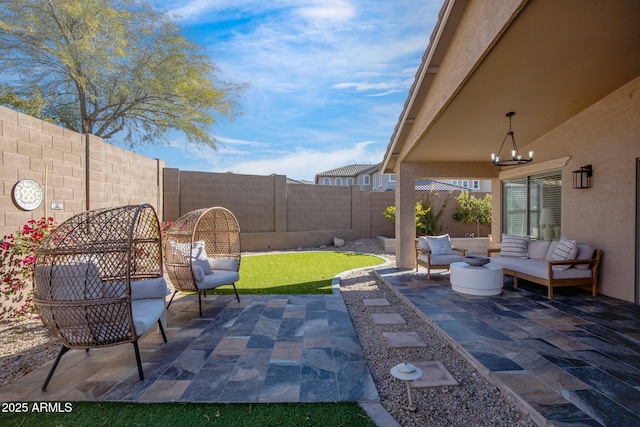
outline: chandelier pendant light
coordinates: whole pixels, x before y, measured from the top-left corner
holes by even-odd
[[[529,158],[523,158],[519,152],[516,144],[511,124],[511,118],[514,116],[515,112],[509,112],[505,114],[509,119],[509,129],[496,156],[495,152],[491,154],[491,161],[494,166],[514,166],[529,163],[533,161],[533,151],[528,151]],[[508,137],[511,137],[512,149],[509,157],[505,159],[501,159],[500,156],[501,152]]]

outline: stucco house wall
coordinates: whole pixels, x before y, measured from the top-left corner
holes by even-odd
[[[600,293],[627,301],[633,301],[634,295],[636,252],[634,236],[636,232],[636,191],[635,187],[636,163],[640,153],[640,76],[534,142],[531,147],[537,154],[536,162],[529,167],[517,168],[510,172],[501,174],[501,178],[526,174],[533,171],[542,171],[548,168],[554,169],[562,163],[562,234],[567,237],[591,244],[603,250],[604,254],[600,272]],[[592,189],[572,189],[573,176],[572,172],[587,164],[593,165]],[[500,230],[499,220],[494,226],[494,234]]]

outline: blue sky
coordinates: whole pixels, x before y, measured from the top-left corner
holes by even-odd
[[[178,134],[171,136],[171,147],[140,146],[134,151],[147,156],[165,159],[167,166],[187,170],[265,175],[278,174],[301,180],[313,180],[316,173],[353,163],[378,163],[382,160],[444,0],[181,0],[151,0],[152,6],[176,16],[176,21],[189,39],[204,47],[219,69],[221,79],[250,85],[239,102],[241,114],[233,121],[221,120],[209,130],[220,143],[218,151],[187,146],[183,137]]]

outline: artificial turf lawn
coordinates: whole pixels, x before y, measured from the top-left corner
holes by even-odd
[[[304,404],[295,403],[287,404],[206,404],[184,403],[142,403],[72,402],[60,403],[60,408],[69,412],[52,412],[54,408],[47,412],[31,411],[33,402],[29,402],[29,410],[25,413],[0,413],[0,424],[7,427],[19,426],[40,427],[58,426],[62,427],[109,426],[179,427],[214,426],[251,427],[320,426],[371,427],[375,425],[360,406],[353,402],[322,403]]]
[[[348,270],[382,264],[384,260],[376,256],[346,252],[297,252],[243,256],[240,265],[240,280],[235,283],[239,294],[332,294],[331,283],[335,275]],[[214,294],[226,294],[233,293],[233,288],[226,286],[207,293]]]

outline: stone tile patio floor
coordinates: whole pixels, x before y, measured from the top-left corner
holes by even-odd
[[[344,401],[377,402],[379,398],[343,301],[339,294],[302,296],[296,295],[242,296],[240,304],[231,296],[208,297],[203,300],[203,318],[198,317],[195,296],[177,298],[168,313],[167,343],[163,344],[159,335],[152,333],[140,342],[145,378],[139,382],[132,345],[122,345],[89,351],[70,351],[62,359],[46,392],[39,390],[51,365],[38,369],[21,379],[0,389],[0,401],[77,401],[81,400],[157,402],[175,401],[240,403],[279,402],[321,402]],[[452,292],[447,275],[433,275],[429,281],[424,274],[386,268],[377,270],[379,276],[422,313],[427,321],[437,326],[460,352],[495,384],[507,393],[540,425],[640,425],[640,340],[640,306],[603,296],[592,298],[585,293],[562,289],[551,302],[544,296],[542,288],[514,289],[506,279],[502,295],[490,297],[469,296]],[[375,322],[398,322],[402,319],[381,316]],[[381,337],[393,345],[405,345],[394,340],[408,337]],[[385,302],[371,300],[373,305]]]
[[[426,275],[392,269],[378,270],[378,275],[394,287],[397,293],[414,305],[475,366],[497,386],[513,396],[523,410],[528,411],[539,425],[575,426],[640,426],[640,306],[604,296],[592,298],[589,293],[569,288],[558,290],[553,301],[546,298],[546,288],[533,284],[515,289],[507,277],[501,295],[488,297],[464,295],[452,291],[446,274],[436,274],[428,281]]]
[[[242,296],[239,304],[233,296],[208,296],[203,299],[203,317],[198,316],[197,296],[191,295],[176,298],[168,311],[167,344],[157,332],[147,335],[139,343],[145,379],[139,380],[132,344],[119,345],[90,351],[72,350],[63,356],[46,391],[40,389],[50,368],[48,364],[0,390],[0,401],[79,401],[83,400],[108,401],[165,402],[172,401],[241,403],[290,402],[379,401],[378,395],[344,303],[340,294],[328,295],[294,295]]]

